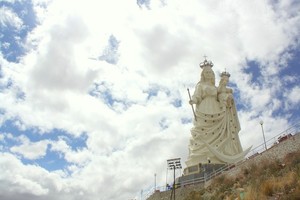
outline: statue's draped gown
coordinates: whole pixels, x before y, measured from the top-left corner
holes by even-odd
[[[199,82],[196,86],[192,99],[196,104],[196,119],[194,119],[194,126],[191,130],[191,137],[189,147],[189,156],[186,162],[188,167],[202,163],[207,163],[208,159],[213,163],[221,164],[232,163],[242,160],[249,150],[243,152],[239,138],[238,133],[240,130],[240,126],[234,101],[230,107],[222,107],[217,98],[218,94],[216,86]]]

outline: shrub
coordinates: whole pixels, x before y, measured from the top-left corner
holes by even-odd
[[[261,187],[261,191],[264,195],[268,196],[272,196],[273,195],[276,188],[274,187],[276,187],[276,183],[274,179],[270,179],[272,180],[268,180],[263,182]]]
[[[284,161],[287,165],[291,165],[294,166],[300,163],[300,151],[296,151],[291,153],[290,153],[285,156]]]
[[[259,187],[254,188],[256,187],[254,187],[250,186],[246,188],[246,191],[244,200],[259,200],[266,199],[265,195],[261,194],[258,190],[257,188]]]

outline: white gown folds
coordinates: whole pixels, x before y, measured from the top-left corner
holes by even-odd
[[[218,92],[217,87],[213,85],[209,85],[199,82],[196,86],[195,91],[192,97],[192,101],[196,102],[196,109],[195,113],[196,117],[193,122],[194,126],[191,130],[191,135],[189,147],[189,156],[186,162],[187,167],[188,167],[202,163],[207,163],[209,158],[211,163],[220,164],[234,163],[242,160],[249,151],[251,147],[244,151],[242,149],[238,134],[240,130],[240,126],[234,101],[232,97],[231,105],[226,107],[221,105],[218,99]]]

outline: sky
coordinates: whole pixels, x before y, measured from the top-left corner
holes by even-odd
[[[262,144],[263,139],[260,121],[263,120],[264,133],[267,141],[300,121],[300,40],[300,2],[295,0],[239,0],[207,1],[191,0],[187,2],[180,0],[106,0],[0,0],[0,172],[0,199],[7,200],[25,199],[58,200],[111,200],[140,199],[153,185],[162,186],[172,180],[167,168],[167,159],[181,158],[181,164],[185,167],[193,115],[189,101],[187,87],[192,92],[200,77],[199,63],[203,62],[205,56],[214,63],[213,69],[218,83],[220,73],[225,70],[231,74],[229,86],[233,89],[241,127],[239,135],[244,149]]]

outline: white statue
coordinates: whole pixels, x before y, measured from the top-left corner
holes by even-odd
[[[191,135],[189,147],[189,156],[186,162],[187,167],[198,165],[201,163],[224,164],[237,162],[243,159],[244,157],[249,151],[251,147],[244,151],[242,149],[238,134],[240,130],[240,126],[234,101],[232,89],[226,87],[230,77],[229,73],[225,72],[222,73],[219,87],[215,87],[215,75],[212,69],[213,63],[206,60],[199,65],[202,69],[201,78],[197,85],[189,103],[192,105],[195,103],[196,107],[194,114],[195,118],[193,122],[193,127],[191,130]]]

